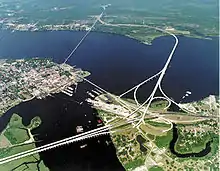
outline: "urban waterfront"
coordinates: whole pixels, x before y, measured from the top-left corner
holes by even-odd
[[[111,92],[117,94],[119,94],[145,79],[158,72],[164,64],[174,43],[174,39],[169,36],[161,37],[154,40],[151,45],[144,45],[135,40],[123,36],[112,34],[92,32],[86,40],[78,49],[69,60],[68,64],[76,66],[92,73],[89,79]],[[163,88],[169,96],[174,98],[176,101],[180,101],[186,90],[190,90],[193,94],[185,100],[190,101],[199,100],[211,94],[218,94],[218,38],[213,38],[213,40],[198,39],[179,36],[179,45],[175,53],[170,66],[164,79],[162,84]],[[63,31],[41,32],[16,32],[12,33],[8,31],[1,31],[0,52],[0,58],[12,58],[47,57],[51,57],[56,63],[62,63],[86,32]],[[144,100],[151,86],[149,84],[140,89],[140,98]]]
[[[172,47],[173,41],[171,37],[161,37],[155,40],[151,46],[142,44],[135,40],[130,39],[123,36],[100,33],[92,33],[67,63],[74,65],[92,73],[88,79],[91,80],[105,89],[115,94],[119,94],[141,81],[159,71],[163,65]],[[43,100],[33,100],[29,102],[23,103],[9,110],[4,116],[0,118],[0,131],[4,128],[13,113],[18,113],[24,118],[24,124],[28,124],[34,116],[40,116],[43,122],[41,126],[32,133],[37,134],[36,139],[43,140],[36,144],[38,146],[76,134],[75,129],[77,125],[82,125],[87,129],[91,129],[97,126],[97,113],[87,104],[84,101],[87,96],[86,91],[93,89],[90,85],[83,83],[79,85],[76,93],[73,98],[68,97],[63,94],[58,94],[53,97],[49,97]],[[216,50],[218,46],[218,41],[216,37],[214,40],[205,40],[182,37],[180,37],[180,45],[177,50],[162,84],[166,93],[177,101],[180,101],[186,90],[192,91],[192,95],[186,100],[191,101],[198,100],[211,94],[218,94],[218,53]],[[54,32],[13,32],[1,31],[0,54],[1,58],[26,58],[39,56],[40,57],[52,57],[55,62],[62,63],[85,32],[78,32],[62,31]],[[58,170],[62,168],[85,170],[91,169],[95,170],[99,169],[104,171],[103,166],[107,166],[105,170],[123,170],[116,156],[114,146],[105,142],[111,142],[109,135],[95,139],[92,139],[43,153],[40,154],[46,165],[53,170]],[[151,90],[154,81],[143,87],[138,94],[143,101]],[[79,147],[85,144],[89,145],[83,149]]]

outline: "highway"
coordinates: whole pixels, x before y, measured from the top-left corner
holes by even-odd
[[[120,98],[132,91],[138,87],[139,87],[143,84],[147,83],[147,82],[152,80],[154,78],[158,76],[161,72],[162,71],[158,72],[158,73],[143,81],[137,85],[133,87],[125,92],[118,96]]]
[[[64,63],[66,63],[69,59],[75,52],[80,46],[89,34],[95,26],[98,21],[98,19],[96,19],[92,26],[86,33],[79,42],[76,46],[71,52],[65,60]],[[98,18],[101,18],[103,15],[106,8],[103,8],[103,12],[100,14]]]
[[[156,30],[170,35],[175,39],[175,43],[163,68],[156,74],[146,80],[135,86],[129,90],[122,94],[123,95],[124,95],[135,89],[134,94],[134,98],[137,105],[139,105],[139,103],[137,99],[137,92],[140,87],[149,81],[153,78],[157,76],[159,76],[159,78],[149,97],[147,99],[143,104],[147,104],[147,105],[143,114],[140,120],[136,126],[139,126],[144,120],[146,113],[147,113],[150,106],[150,105],[154,99],[155,94],[158,89],[159,89],[164,97],[160,97],[163,98],[165,97],[168,101],[172,101],[173,102],[179,106],[178,104],[166,96],[161,87],[161,83],[165,74],[172,59],[174,53],[177,47],[179,42],[178,38],[174,34],[160,28],[146,25],[134,24],[112,24],[102,21],[100,17],[97,17],[98,21],[104,25],[118,27],[122,27],[120,26],[127,27],[142,27],[151,28]],[[148,101],[148,105],[147,103]]]
[[[114,125],[108,125],[85,132],[74,136],[57,141],[49,144],[43,145],[43,146],[32,149],[22,152],[0,159],[0,165],[22,158],[35,154],[45,151],[49,150],[65,145],[75,142],[83,140],[90,138],[108,134],[116,132],[117,131],[113,131],[110,129],[118,129],[116,128],[125,125],[123,124],[116,124]],[[125,124],[129,123],[133,124],[132,123],[138,120],[139,119],[131,119]]]
[[[82,137],[74,138],[70,140],[66,141],[53,145],[39,149],[36,148],[32,150],[28,150],[24,152],[28,152],[23,154],[21,153],[19,153],[15,156],[10,156],[10,158],[4,158],[0,160],[0,165],[3,164],[8,163],[12,161],[20,159],[31,155],[39,153],[45,151],[59,147],[65,145],[75,142],[90,138],[99,136],[108,134],[114,131],[106,131],[102,132],[90,134],[86,136]]]
[[[93,135],[95,133],[100,133],[101,131],[105,131],[109,130],[110,126],[108,125],[106,126],[95,129],[92,130],[84,133],[67,138],[61,140],[39,147],[29,150],[19,153],[16,154],[11,156],[0,159],[0,164],[6,163],[12,161],[11,159],[14,159],[16,157],[25,155],[24,157],[28,156],[28,154],[32,155],[33,153],[34,152],[35,152],[34,154],[40,152],[48,150],[46,149],[51,149],[53,147],[55,148],[59,146],[59,144],[65,143],[69,143],[67,142],[82,137],[85,137],[90,134]]]
[[[150,81],[154,78],[155,78],[161,74],[161,71],[159,72],[153,76],[146,80],[142,82],[138,85],[136,87],[134,93],[134,99],[138,107],[140,105],[137,98],[137,92],[140,87],[145,84],[149,81]],[[147,102],[150,98],[148,96]]]
[[[171,60],[176,48],[178,44],[178,38],[173,34],[164,30],[159,28],[146,25],[127,24],[112,24],[106,23],[103,21],[101,19],[106,9],[107,8],[103,7],[103,11],[97,18],[93,24],[91,28],[84,36],[77,45],[72,51],[69,55],[64,62],[65,64],[68,60],[83,42],[88,35],[94,27],[98,21],[103,24],[109,26],[117,26],[139,27],[145,27],[155,29],[159,31],[164,32],[174,37],[176,41],[176,42],[162,70],[158,72],[158,73],[147,79],[143,81],[129,90],[124,93],[120,95],[118,99],[116,99],[120,104],[131,111],[131,110],[124,100],[123,102],[120,98],[135,89],[134,94],[134,99],[136,103],[138,106],[140,105],[137,98],[137,92],[140,87],[149,81],[158,76],[159,76],[159,78],[155,86],[153,91],[146,101],[142,104],[145,104],[141,106],[143,106],[149,101],[146,112],[147,111],[159,86],[160,85],[163,78]],[[102,91],[110,95],[112,95],[111,94],[99,86],[86,79],[83,79],[86,81]],[[164,97],[166,97],[168,101],[172,100],[166,96]],[[146,113],[144,113],[142,118],[141,121],[144,118]],[[173,104],[177,104],[176,102]]]
[[[69,59],[80,46],[95,26],[98,21],[105,25],[110,26],[114,26],[119,27],[123,26],[132,27],[143,27],[150,28],[166,33],[170,35],[175,39],[175,43],[170,53],[166,62],[163,67],[159,72],[135,86],[123,93],[119,96],[115,96],[110,93],[86,78],[81,78],[85,81],[102,91],[102,92],[107,94],[114,98],[122,106],[130,111],[129,116],[125,117],[127,123],[133,124],[136,122],[138,123],[134,125],[138,130],[141,123],[144,123],[144,119],[147,114],[157,117],[165,121],[171,125],[171,127],[164,131],[168,131],[173,128],[172,122],[168,119],[164,118],[160,114],[150,113],[149,108],[153,100],[159,99],[163,99],[169,102],[167,109],[171,104],[171,102],[179,106],[175,101],[171,99],[166,95],[162,89],[161,84],[162,81],[170,63],[173,57],[173,55],[178,45],[179,41],[175,35],[164,30],[159,28],[146,25],[126,24],[111,24],[103,22],[101,19],[103,15],[106,8],[105,6],[102,12],[97,18],[92,26],[89,30],[83,37],[77,45],[71,52],[65,60],[64,63],[66,63]],[[61,140],[48,144],[29,150],[7,157],[0,159],[0,164],[8,163],[9,162],[28,156],[64,145],[75,142],[90,138],[115,132],[111,130],[121,126],[122,125],[115,125],[107,125],[90,131]],[[159,77],[149,97],[141,105],[139,102],[137,96],[137,92],[139,88],[143,85],[147,83],[157,77]],[[137,105],[136,109],[120,98],[125,95],[134,90],[134,99]],[[145,107],[141,117],[129,118],[132,116],[142,108]],[[161,91],[163,96],[159,97],[154,97],[157,90]]]
[[[173,34],[166,31],[160,30],[162,29],[156,29],[161,31],[167,33],[174,37],[175,41],[176,41],[174,46],[164,66],[161,73],[160,74],[159,78],[154,88],[152,93],[151,93],[149,102],[142,117],[140,121],[137,125],[138,125],[142,122],[144,122],[144,118],[150,105],[153,100],[155,94],[159,87],[164,76],[169,65],[175,51],[178,45],[179,41],[177,37]]]

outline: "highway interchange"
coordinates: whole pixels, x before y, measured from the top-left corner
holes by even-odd
[[[162,81],[170,63],[173,57],[173,55],[177,47],[179,42],[177,37],[173,34],[169,32],[159,28],[146,25],[124,24],[111,24],[103,22],[101,19],[103,16],[104,12],[108,6],[104,6],[101,14],[97,18],[92,26],[86,33],[77,45],[71,52],[65,60],[64,63],[68,62],[68,61],[83,42],[95,26],[98,21],[102,24],[112,26],[118,27],[122,26],[133,27],[145,27],[154,29],[170,35],[175,39],[175,43],[164,66],[158,73],[136,85],[130,89],[118,96],[113,95],[99,86],[85,78],[82,79],[98,89],[114,98],[119,104],[130,111],[130,115],[121,119],[126,119],[127,123],[133,124],[133,126],[138,128],[144,121],[145,116],[148,114],[159,118],[170,124],[170,128],[164,131],[169,131],[173,126],[170,120],[164,118],[158,114],[153,113],[149,112],[149,108],[151,104],[154,100],[159,99],[167,100],[168,104],[167,108],[173,103],[180,107],[179,104],[174,101],[167,96],[162,89]],[[116,124],[114,125],[108,125],[86,132],[61,140],[29,150],[7,157],[0,159],[0,164],[8,163],[9,162],[25,157],[38,153],[62,146],[68,144],[86,139],[102,135],[107,135],[105,134],[113,133],[112,129],[121,126]],[[137,97],[137,92],[139,88],[153,79],[157,78],[159,77],[149,97],[145,101],[144,103],[140,104]],[[127,103],[120,98],[133,91],[134,91],[134,99],[137,107],[135,108]],[[155,93],[159,90],[163,96],[159,97],[155,97]],[[140,117],[136,115],[139,110],[145,108]]]

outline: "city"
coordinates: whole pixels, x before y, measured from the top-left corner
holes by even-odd
[[[35,58],[31,59],[11,60],[1,60],[0,71],[0,116],[6,111],[22,102],[29,101],[35,98],[41,99],[58,92],[65,91],[68,87],[72,85],[76,85],[78,82],[82,81],[82,78],[88,76],[90,72],[85,72],[80,69],[74,68],[66,64],[58,64],[54,63],[51,59],[46,59]]]
[[[2,34],[2,51],[11,51],[8,47],[7,40],[12,42],[18,35],[18,44],[10,47],[28,49],[27,43],[33,43],[34,48],[41,47],[40,41],[45,42],[42,46],[52,48],[53,54],[46,52],[36,57],[39,52],[29,53],[34,55],[20,59],[18,50],[15,56],[2,54],[11,58],[0,59],[0,121],[3,125],[0,130],[0,170],[47,170],[58,168],[76,170],[80,167],[86,170],[93,170],[93,161],[102,150],[101,157],[97,159],[97,164],[115,171],[111,166],[111,160],[109,156],[113,153],[123,170],[132,171],[191,171],[206,171],[219,170],[219,114],[220,104],[219,93],[216,89],[219,85],[216,71],[220,68],[216,63],[216,49],[218,31],[216,11],[214,1],[208,5],[203,2],[178,2],[164,1],[159,3],[143,1],[137,2],[130,0],[112,0],[110,4],[104,5],[93,1],[83,2],[38,2],[34,0],[32,2],[0,2],[0,23]],[[40,36],[38,44],[34,44],[36,37],[29,39],[21,46],[23,37],[19,37],[20,33]],[[51,41],[45,46],[48,39],[45,35],[49,33]],[[117,36],[117,41],[110,42],[113,36]],[[62,64],[59,57],[54,57],[58,54],[62,54]],[[59,42],[54,47],[53,42]],[[51,56],[53,58],[47,58],[42,56]],[[73,167],[67,168],[67,163]],[[119,38],[126,38],[122,42]],[[91,157],[86,155],[91,152]],[[129,44],[131,39],[134,43]]]

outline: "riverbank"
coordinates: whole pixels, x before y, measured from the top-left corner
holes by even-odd
[[[143,23],[139,23],[139,29],[136,28],[135,23],[131,23],[127,24],[123,23],[124,26],[117,27],[113,26],[118,24],[108,24],[101,20],[100,19],[97,28],[92,32],[98,32],[115,34],[125,36],[136,40],[147,45],[151,45],[154,40],[163,36],[166,36],[166,34],[159,32],[155,32],[154,29],[150,28],[146,28],[144,24]],[[7,30],[13,33],[14,32],[18,31],[23,32],[29,32],[60,31],[89,31],[93,23],[92,21],[89,21],[88,25],[82,25],[82,27],[75,27],[74,28],[72,24],[62,25],[46,25],[39,28],[35,27],[34,29],[29,29],[24,23],[21,27],[16,25],[3,30]],[[185,36],[185,37],[201,39],[212,40],[213,37],[218,37],[219,35],[214,33],[214,34],[208,33],[210,34],[202,34],[198,32],[197,33],[194,29],[190,30],[180,30],[178,27],[176,28],[171,27],[167,26],[160,29],[164,29],[164,30],[174,34],[177,36]],[[150,25],[149,25],[149,27],[154,27]]]
[[[0,78],[1,79],[0,84],[4,85],[0,90],[1,101],[0,102],[0,116],[15,106],[20,104],[21,102],[25,102],[33,100],[34,98],[41,99],[45,98],[45,97],[56,93],[63,92],[63,91],[70,95],[71,95],[72,91],[66,90],[69,86],[76,85],[80,82],[82,82],[84,78],[91,74],[87,71],[82,71],[81,69],[77,69],[66,64],[58,64],[54,63],[51,59],[47,59],[31,58],[32,59],[6,60],[1,65],[0,69],[1,73]]]
[[[165,36],[154,40],[151,46],[142,44],[135,40],[114,34],[108,34],[92,32],[87,39],[71,58],[67,64],[79,67],[92,73],[88,79],[110,92],[119,95],[140,82],[144,79],[153,75],[158,72],[169,54],[173,42],[171,37]],[[183,101],[185,102],[196,101],[211,94],[217,94],[218,90],[218,73],[217,60],[218,56],[215,51],[218,40],[210,41],[183,37],[179,37],[181,44],[175,54],[175,57],[167,73],[162,85],[163,90],[172,98],[179,102],[182,96],[189,90],[193,93]],[[35,116],[40,116],[43,122],[39,128],[34,131],[43,142],[37,142],[37,146],[67,137],[72,136],[77,125],[85,125],[85,128],[90,128],[89,120],[97,127],[97,120],[93,118],[96,112],[90,109],[84,101],[85,97],[78,93],[90,91],[94,89],[91,85],[87,85],[82,88],[83,82],[77,89],[73,97],[66,96],[65,94],[55,94],[44,99],[40,100],[34,99],[25,103],[21,103],[8,111],[0,121],[0,126],[7,124],[12,113],[16,111],[21,114],[24,119],[24,123],[29,124],[31,119]],[[59,31],[57,32],[18,32],[11,33],[0,32],[3,36],[0,45],[0,56],[9,57],[12,59],[21,58],[28,58],[36,56],[51,56],[56,63],[62,63],[65,57],[68,56],[72,49],[86,32]],[[101,147],[96,138],[91,147],[89,147],[91,157],[84,164],[85,158],[82,156],[87,155],[86,148],[82,154],[80,147],[82,144],[58,149],[54,151],[49,151],[45,155],[41,155],[42,159],[51,167],[56,168],[57,165],[62,165],[64,159],[69,162],[71,168],[76,168],[73,161],[79,161],[76,163],[83,163],[84,166],[95,158],[93,154],[97,154],[97,150],[104,151],[97,161],[97,165],[106,161],[110,161],[108,157],[110,154],[115,156],[115,150],[113,146],[108,152],[109,148]],[[152,88],[154,80],[141,87],[137,94],[141,102],[146,99]],[[148,122],[153,126],[162,125],[157,122]],[[147,136],[154,141],[154,135],[148,134]],[[132,93],[125,98],[133,98]],[[153,130],[151,125],[147,129]],[[80,154],[74,157],[73,153]],[[10,46],[14,47],[12,52]],[[104,140],[100,143],[106,144]],[[154,148],[156,153],[158,148]],[[110,167],[111,164],[105,163]],[[206,84],[203,83],[206,79]],[[98,150],[97,145],[100,147]]]
[[[97,110],[105,125],[112,125],[121,124],[120,127],[111,129],[111,138],[117,150],[117,155],[121,163],[122,163],[126,170],[135,170],[143,167],[149,169],[154,168],[155,165],[166,170],[176,170],[179,168],[191,169],[202,168],[218,168],[218,151],[217,153],[218,145],[218,131],[217,122],[212,113],[207,112],[205,116],[200,118],[201,112],[193,115],[189,112],[181,112],[175,111],[175,112],[163,110],[168,103],[161,101],[153,102],[148,112],[155,113],[155,118],[150,115],[146,115],[145,122],[140,125],[140,127],[133,127],[138,122],[127,123],[126,118],[129,114],[129,110],[125,111],[119,110],[117,106],[117,101],[111,99],[110,97],[106,98],[101,95],[95,98],[95,102],[89,101]],[[199,109],[203,109],[210,105],[206,103],[207,98],[202,100],[197,102],[192,103],[196,105],[199,104]],[[125,99],[121,99],[127,107],[135,108],[135,103],[133,100]],[[136,111],[136,115],[129,119],[134,119],[138,117],[140,113]],[[182,123],[177,125],[173,123],[168,124],[174,120],[177,123]],[[214,102],[213,106],[219,105],[219,102]],[[103,103],[107,103],[108,107],[104,107]],[[157,112],[160,114],[156,117]],[[112,104],[112,111],[110,108]],[[122,105],[119,102],[118,105]]]
[[[23,125],[22,120],[22,119],[19,115],[15,114],[11,117],[10,121],[7,126],[0,134],[0,158],[4,158],[23,151],[36,148],[34,138],[31,132],[31,131],[41,125],[41,121],[39,117],[32,118],[31,123],[27,127]],[[25,167],[30,169],[33,170],[45,171],[49,171],[49,169],[45,166],[43,161],[40,158],[39,154],[35,154],[35,155],[30,156],[10,162],[9,163],[0,165],[0,170],[12,170],[25,168]]]

